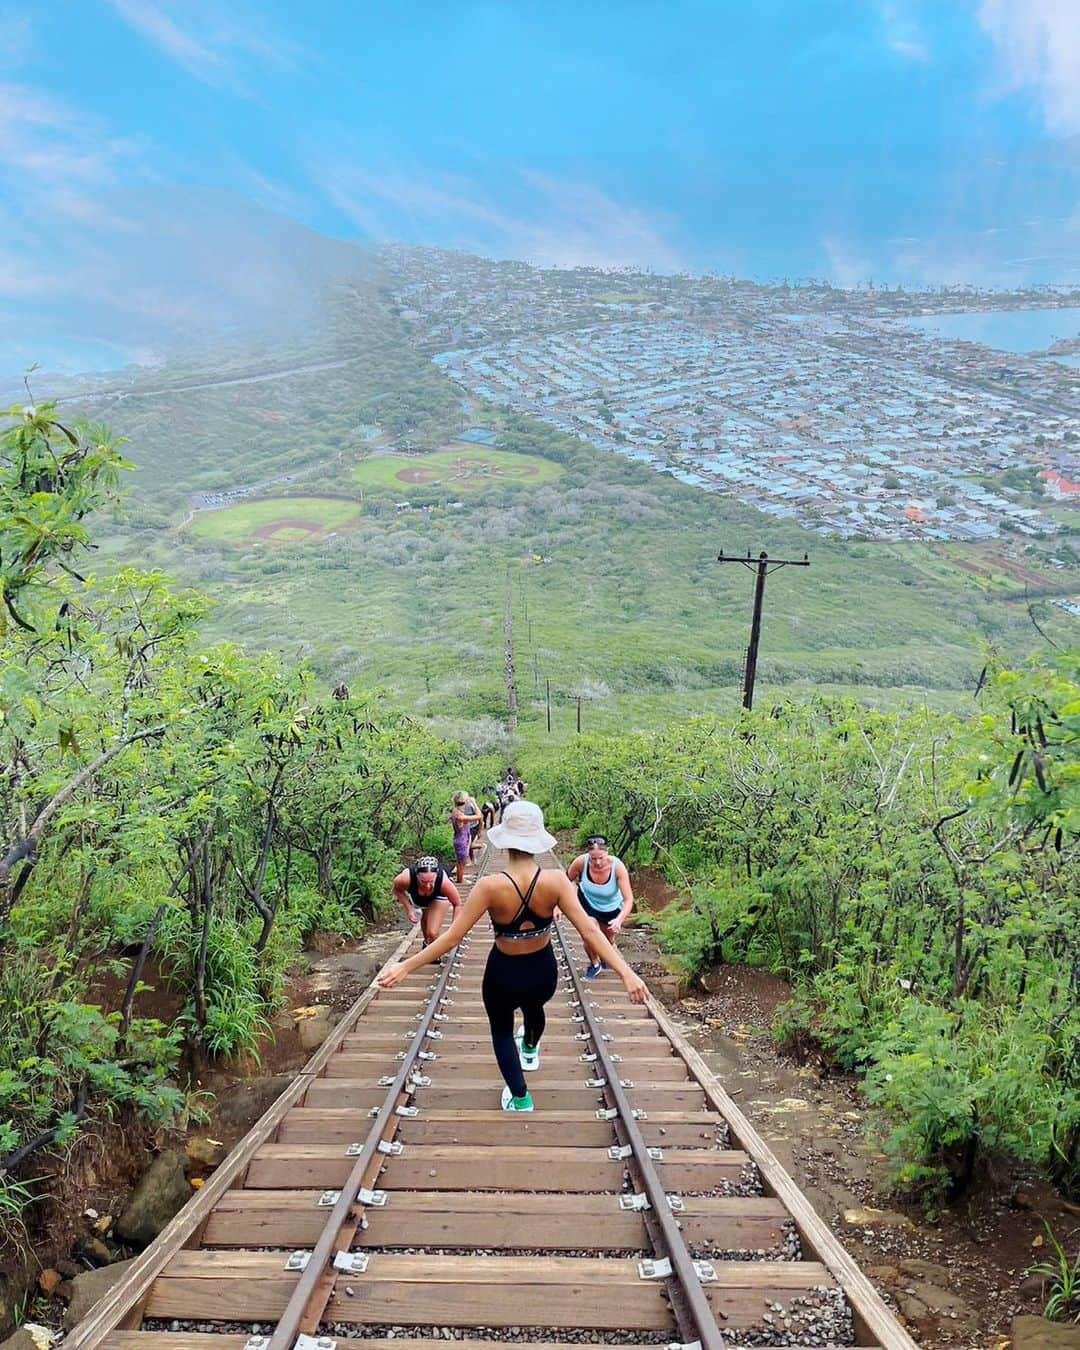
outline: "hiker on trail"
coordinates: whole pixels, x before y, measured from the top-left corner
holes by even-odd
[[[595,835],[587,839],[587,852],[576,858],[567,869],[568,878],[577,884],[577,893],[585,913],[599,924],[604,937],[612,944],[634,906],[634,898],[628,871],[620,860],[609,853],[607,841],[603,836]],[[589,963],[583,977],[594,980],[606,966],[603,957],[586,938],[585,945]]]
[[[645,1003],[647,988],[584,912],[572,882],[560,868],[541,869],[534,856],[551,850],[557,841],[545,830],[542,810],[534,803],[520,800],[507,806],[503,822],[488,832],[492,846],[508,850],[508,869],[478,880],[449,929],[421,952],[385,968],[377,979],[380,988],[391,989],[408,976],[453,948],[487,912],[495,935],[481,985],[497,1064],[506,1084],[502,1094],[502,1109],[526,1113],[535,1109],[523,1073],[539,1068],[539,1045],[545,1026],[545,1005],[555,993],[558,976],[550,929],[558,909],[622,979],[632,1003]],[[525,1024],[515,1038],[514,1013],[520,1008]]]
[[[469,795],[463,791],[456,791],[453,797],[453,808],[449,819],[452,827],[456,864],[456,879],[458,886],[465,882],[465,865],[471,858],[472,834],[470,826],[482,820],[479,810],[469,810]]]
[[[489,794],[483,804],[481,810],[483,827],[487,832],[496,823],[501,809],[498,794],[498,788],[494,785],[483,788],[484,794]]]
[[[462,903],[456,887],[434,856],[421,858],[398,874],[393,881],[393,897],[401,903],[411,923],[420,923],[425,947],[436,939],[441,931],[448,903],[456,914]]]
[[[524,797],[524,783],[519,780],[514,773],[513,769],[508,769],[504,780],[496,784],[496,791],[499,807],[499,819],[501,824],[507,806],[514,801]]]
[[[470,837],[469,860],[473,861],[482,844],[482,832],[484,825],[483,813],[474,796],[469,794],[466,804],[466,810],[478,818],[470,825]]]

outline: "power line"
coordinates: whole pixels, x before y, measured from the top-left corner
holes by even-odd
[[[748,549],[745,557],[726,554],[721,550],[716,560],[722,563],[739,563],[756,573],[750,640],[746,655],[743,685],[743,707],[750,711],[753,703],[766,577],[772,572],[786,566],[807,567],[811,564],[807,553],[802,560],[773,559],[763,550],[755,560]]]

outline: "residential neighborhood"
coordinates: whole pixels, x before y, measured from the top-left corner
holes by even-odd
[[[1080,500],[1080,373],[1059,361],[938,339],[904,322],[913,313],[954,309],[936,296],[754,286],[697,279],[596,273],[558,273],[455,255],[399,250],[402,316],[415,326],[441,368],[473,395],[505,408],[528,413],[694,486],[731,495],[763,511],[837,538],[981,540],[1006,532],[1045,537],[1059,528],[1048,504]],[[1001,481],[1019,469],[1033,471],[1047,504]],[[968,306],[1000,301],[996,296],[963,298]]]

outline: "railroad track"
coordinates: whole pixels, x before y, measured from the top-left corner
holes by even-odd
[[[659,1005],[632,1006],[614,976],[583,984],[581,943],[565,921],[554,930],[561,985],[549,1008],[540,1070],[529,1076],[538,1110],[526,1116],[505,1113],[479,990],[489,940],[479,925],[452,955],[388,992],[369,987],[300,1075],[119,1284],[65,1340],[69,1350],[325,1350],[357,1340],[368,1350],[430,1350],[434,1340],[478,1350],[494,1340],[545,1350],[569,1343],[692,1347],[809,1346],[915,1350],[913,1342]],[[480,869],[498,865],[499,854],[487,851]]]

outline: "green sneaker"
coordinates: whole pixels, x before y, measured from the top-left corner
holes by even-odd
[[[523,1030],[517,1033],[515,1038],[522,1067],[525,1072],[537,1070],[540,1064],[539,1046],[533,1047],[526,1046],[524,1042],[524,1034]]]
[[[513,1112],[532,1112],[534,1108],[532,1097],[528,1092],[522,1097],[514,1097],[508,1087],[504,1087],[501,1102],[502,1110]]]

